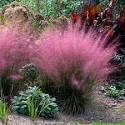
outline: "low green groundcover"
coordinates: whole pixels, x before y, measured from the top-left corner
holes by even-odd
[[[94,122],[88,125],[125,125],[125,122],[113,123],[106,123],[98,122]]]

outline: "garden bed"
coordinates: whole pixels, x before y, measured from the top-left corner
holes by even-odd
[[[101,91],[100,91],[98,87],[95,93],[93,101],[86,107],[85,113],[79,116],[75,116],[67,115],[60,113],[58,114],[58,118],[57,118],[53,120],[47,120],[39,118],[36,119],[34,123],[29,117],[28,117],[15,114],[10,114],[8,119],[8,125],[75,125],[84,124],[88,124],[94,121],[100,121],[108,124],[111,123],[116,124],[118,122],[125,121],[125,100],[120,100],[122,101],[115,100],[111,98],[105,97]]]
[[[47,0],[43,1],[37,0],[4,0],[3,4],[0,0],[1,11],[0,9],[0,92],[0,120],[8,125],[80,125],[84,124],[95,125],[99,121],[101,125],[104,123],[110,123],[114,124],[125,121],[125,80],[124,76],[125,72],[125,43],[122,41],[125,41],[125,6],[119,8],[123,1],[119,3],[113,0],[106,1],[102,4],[102,0],[76,0],[72,0],[69,2],[66,0]]]

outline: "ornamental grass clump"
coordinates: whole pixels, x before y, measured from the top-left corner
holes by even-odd
[[[31,56],[33,55],[33,45],[34,43],[30,36],[24,32],[24,33],[21,32],[17,30],[17,28],[12,27],[10,28],[5,28],[0,31],[0,79],[1,87],[3,90],[4,95],[8,95],[11,90],[9,90],[13,87],[11,86],[15,87],[11,84],[15,83],[12,81],[16,81],[21,79],[21,77],[18,73],[18,69],[22,67],[24,65],[28,63],[30,63]]]
[[[79,32],[77,29],[73,29],[69,27],[70,28],[65,31],[61,32],[61,31],[52,31],[45,32],[42,36],[37,42],[38,47],[37,54],[36,58],[34,58],[34,64],[38,66],[38,68],[43,75],[44,76],[49,79],[50,83],[47,89],[49,89],[50,93],[55,95],[57,99],[58,99],[62,109],[69,113],[81,113],[85,103],[85,99],[88,99],[91,95],[93,86],[100,83],[104,80],[106,80],[107,76],[114,70],[113,66],[110,65],[109,61],[110,61],[115,50],[115,45],[109,45],[105,48],[106,41],[107,43],[106,37],[103,38],[102,36],[97,36],[97,34],[91,30],[90,29],[87,33],[83,31]],[[53,85],[54,85],[53,90],[49,87]]]

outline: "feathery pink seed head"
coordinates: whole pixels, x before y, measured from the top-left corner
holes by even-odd
[[[95,37],[95,33],[91,30],[87,33],[83,32],[80,32],[70,27],[68,30],[63,32],[59,31],[49,31],[42,35],[42,37],[39,41],[38,50],[37,56],[34,61],[41,71],[44,73],[51,79],[55,82],[62,80],[62,76],[66,74],[67,74],[71,77],[72,77],[73,74],[75,78],[76,77],[78,76],[75,74],[82,76],[81,80],[86,81],[87,78],[91,78],[95,80],[93,81],[96,82],[106,78],[109,73],[113,71],[113,70],[112,66],[111,68],[109,62],[111,59],[115,49],[115,45],[110,46],[110,44],[107,48],[103,48],[106,42],[106,38],[102,39],[102,36],[98,36],[98,38]],[[80,80],[76,78],[77,79],[74,78],[70,84],[76,85],[79,89],[78,85]],[[80,70],[80,74],[78,74],[78,70]],[[69,79],[73,79],[71,78],[69,78]]]
[[[30,40],[30,36],[28,34],[24,33],[18,31],[16,27],[12,27],[7,29],[4,30],[4,29],[0,31],[0,51],[1,49],[0,56],[0,71],[1,69],[0,73],[5,73],[3,72],[7,69],[11,69],[11,72],[9,73],[13,73],[11,74],[18,72],[18,69],[22,66],[30,62],[32,56],[34,51],[33,50],[33,43],[34,45],[33,41]]]

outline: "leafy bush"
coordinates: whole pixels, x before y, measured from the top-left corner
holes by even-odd
[[[79,11],[80,9],[80,7],[83,2],[83,0],[62,0],[61,5],[61,14],[66,16],[69,17],[69,14],[74,11]]]
[[[117,90],[116,86],[110,86],[108,87],[107,87],[103,90],[105,95],[110,97],[117,98],[119,96],[119,92],[121,91]]]
[[[46,32],[45,34],[42,34],[42,38],[39,40],[38,45],[38,49],[36,58],[34,58],[34,63],[45,77],[46,75],[53,84],[59,88],[60,88],[60,92],[62,89],[62,94],[57,94],[57,96],[63,95],[65,104],[67,99],[69,103],[68,108],[75,103],[76,103],[74,107],[78,110],[79,102],[81,102],[78,98],[83,99],[83,97],[88,98],[91,92],[92,92],[92,88],[94,84],[99,83],[99,81],[105,80],[109,74],[113,71],[113,67],[111,66],[109,62],[111,59],[114,52],[115,47],[110,45],[106,48],[104,46],[106,42],[106,40],[101,37],[95,38],[95,34],[91,31],[87,32],[89,33],[84,32],[80,32],[74,29],[70,28],[63,32],[59,31]],[[55,89],[52,93],[56,93]],[[71,112],[75,111],[71,108]],[[83,105],[79,107],[83,107],[85,105],[81,104]]]
[[[122,97],[125,96],[125,79],[124,81],[125,77],[124,75],[125,71],[125,60],[124,51],[122,49],[118,49],[120,50],[116,53],[115,53],[111,62],[113,64],[118,65],[119,70],[116,71],[118,72],[114,72],[111,76],[110,79],[113,80],[113,85],[111,81],[111,85],[109,85],[105,87],[102,89],[105,95],[110,97],[117,98],[117,99]]]
[[[118,14],[119,10],[120,10],[121,6],[125,5],[125,1],[123,0],[117,0],[115,1],[114,1],[113,14],[117,14]],[[100,0],[100,4],[104,6],[105,7],[108,5],[109,1],[110,0]],[[116,15],[114,15],[114,16],[115,16]]]
[[[17,0],[17,2],[18,2],[22,5],[26,7],[27,7],[27,8],[29,11],[29,13],[34,14],[39,12],[39,5],[40,7],[39,2],[41,0]]]
[[[51,16],[55,18],[60,17],[62,15],[69,16],[69,13],[72,11],[77,10],[80,5],[82,2],[82,0],[18,0],[22,5],[26,6],[31,14],[38,14],[43,15],[47,20],[49,16]]]
[[[124,81],[125,77],[124,73],[125,75],[125,53],[123,49],[119,49],[119,51],[114,53],[114,55],[111,61],[111,62],[113,65],[117,65],[119,69],[119,70],[116,71],[118,72],[113,73],[110,78],[114,80],[115,80],[116,85],[119,81]]]
[[[105,95],[113,98],[120,98],[125,96],[125,81],[120,81],[122,82],[119,82],[113,85],[107,86],[103,88],[103,91]]]
[[[56,103],[55,104],[56,99],[51,97],[47,94],[45,94],[37,87],[28,87],[28,89],[20,92],[18,96],[15,96],[13,100],[12,101],[12,110],[15,112],[20,113],[22,114],[31,116],[32,120],[33,119],[37,116],[36,115],[46,118],[54,118],[55,115],[58,111],[58,107]]]
[[[114,9],[114,14],[117,14],[121,8],[121,6],[124,6],[125,5],[125,1],[123,0],[117,0],[116,2],[115,0],[115,5],[113,11]]]
[[[125,80],[124,80],[120,82],[119,81],[116,85],[116,88],[120,90],[125,89]]]
[[[32,64],[26,64],[26,65],[22,67],[19,71],[21,76],[25,79],[29,81],[31,81],[35,80],[38,76],[39,74],[37,68]]]

